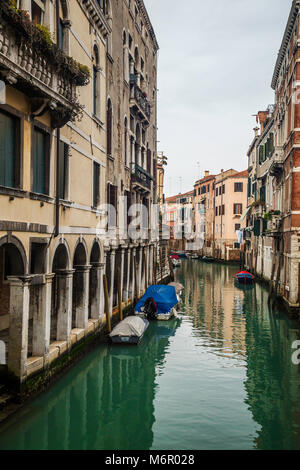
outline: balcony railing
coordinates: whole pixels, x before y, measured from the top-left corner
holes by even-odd
[[[70,57],[65,56],[54,43],[49,44],[41,31],[21,12],[15,12],[7,0],[1,0],[0,47],[0,78],[26,94],[31,100],[31,109],[34,114],[50,111],[53,122],[53,127],[60,127],[73,118],[80,110],[76,95],[76,86],[82,86],[87,84],[89,80],[89,71]],[[44,53],[40,53],[43,48]]]
[[[152,178],[150,174],[136,163],[132,163],[132,181],[139,186],[140,186],[144,189],[151,190],[151,184]]]
[[[271,158],[270,174],[273,176],[277,176],[283,171],[284,155],[284,151],[283,147],[275,147],[274,152]]]
[[[149,121],[151,116],[151,107],[150,103],[144,95],[142,91],[136,83],[136,80],[132,77],[136,77],[134,76],[135,75],[131,76],[131,93],[130,97],[131,105],[132,108],[136,108],[136,111],[141,114],[141,118],[145,119],[145,117],[148,122]]]

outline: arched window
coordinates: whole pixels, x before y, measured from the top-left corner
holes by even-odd
[[[127,43],[127,38],[126,33],[127,32],[123,31],[123,75],[124,79],[128,84],[129,80],[129,55]]]
[[[100,95],[100,66],[99,51],[97,45],[95,45],[93,51],[93,114],[100,119],[100,100],[101,102]]]
[[[107,155],[111,156],[112,154],[112,106],[111,101],[112,100],[108,99],[107,106]]]

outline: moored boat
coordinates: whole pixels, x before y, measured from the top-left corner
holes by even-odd
[[[122,344],[130,344],[137,345],[141,340],[143,336],[149,325],[149,320],[135,316],[129,316],[119,323],[113,330],[109,335],[110,338],[113,343]]]
[[[147,318],[153,320],[166,321],[176,315],[176,310],[175,308],[179,301],[179,297],[177,296],[175,286],[153,285],[148,288],[145,294],[141,300],[137,304],[135,310],[135,315]]]

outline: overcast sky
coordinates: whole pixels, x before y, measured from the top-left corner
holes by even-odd
[[[254,134],[252,129],[257,125],[253,115],[274,102],[274,94],[271,88],[271,81],[275,64],[290,10],[292,0],[199,0],[144,0],[160,46],[158,74],[159,78],[158,149],[163,150],[169,159],[165,181],[165,192],[167,196],[191,190],[196,179],[203,176],[205,169],[217,173],[222,169],[233,168],[240,171],[247,168],[246,153]]]

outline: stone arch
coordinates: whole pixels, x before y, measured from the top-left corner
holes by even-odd
[[[95,238],[93,243],[90,255],[90,263],[100,263],[102,259],[102,248],[100,243],[98,239],[96,238]]]
[[[57,250],[60,248],[61,253],[67,253],[67,265],[62,267],[63,268],[56,268],[59,269],[71,269],[72,265],[71,264],[71,255],[69,246],[66,240],[62,239],[58,240],[54,247],[53,253],[52,255],[50,267],[51,265],[53,271],[53,265]],[[65,247],[63,248],[67,251],[64,251],[62,247]]]
[[[24,275],[28,273],[28,263],[27,259],[26,252],[23,245],[19,239],[13,236],[9,237],[5,236],[0,239],[0,248],[6,245],[10,246],[14,246],[18,253],[17,257],[13,259],[12,258],[13,265],[18,264],[16,272],[15,272],[9,275]]]
[[[84,239],[80,240],[78,240],[75,246],[73,260],[73,266],[83,266],[87,264],[88,256],[88,251],[86,243]]]

